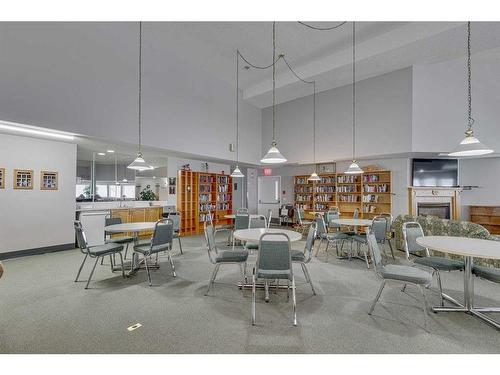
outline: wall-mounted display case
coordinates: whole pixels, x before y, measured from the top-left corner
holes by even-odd
[[[25,169],[14,169],[14,173],[13,186],[14,189],[20,189],[29,190],[33,189],[33,170]]]
[[[0,189],[4,189],[5,187],[5,168],[0,168]]]
[[[58,190],[58,172],[46,171],[41,171],[40,174],[40,190]]]

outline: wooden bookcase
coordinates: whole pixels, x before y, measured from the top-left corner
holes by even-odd
[[[496,235],[500,234],[500,206],[470,206],[470,221],[481,225],[487,229],[490,233]]]
[[[372,170],[359,175],[352,175],[341,173],[320,174],[321,181],[312,183],[306,180],[310,175],[299,175],[294,177],[294,184],[295,204],[304,209],[310,215],[311,212],[324,212],[333,207],[338,207],[340,213],[342,217],[347,218],[351,217],[357,208],[362,218],[370,219],[381,213],[391,213],[392,209],[392,193],[391,172],[383,170]]]
[[[210,215],[215,225],[231,224],[232,219],[226,219],[224,216],[232,213],[233,206],[232,199],[232,178],[228,175],[180,170],[178,173],[178,179],[177,208],[181,215],[181,229],[180,234],[183,236],[203,233],[204,223],[210,220]]]

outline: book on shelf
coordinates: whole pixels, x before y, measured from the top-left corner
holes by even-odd
[[[357,176],[351,175],[340,175],[338,176],[337,177],[337,183],[351,183],[353,184],[358,183],[358,179]]]
[[[377,208],[375,207],[377,206],[369,205],[364,205],[363,208],[363,213],[372,213],[370,214],[376,213]]]
[[[363,182],[365,183],[374,182],[378,182],[379,180],[379,175],[377,174],[365,174],[363,177]]]
[[[364,185],[364,191],[367,192],[375,192],[384,193],[389,192],[389,185],[387,184],[382,184],[380,185]]]
[[[374,203],[378,203],[378,199],[379,197],[378,195],[370,194],[368,195],[364,195],[363,198],[363,202]]]
[[[358,195],[338,195],[338,201],[340,202],[355,203],[360,202],[360,196]]]

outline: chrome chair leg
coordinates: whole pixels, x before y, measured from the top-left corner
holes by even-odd
[[[239,263],[239,266],[241,274],[242,279],[241,280],[242,285],[246,284],[245,283],[245,279],[246,277],[243,264],[241,263]]]
[[[84,265],[88,256],[88,253],[86,253],[83,261],[80,266],[75,280],[75,282],[77,282]]]
[[[391,253],[393,260],[395,260],[395,258],[392,245],[390,238],[388,238],[387,241],[389,245]]]
[[[252,280],[252,325],[255,325],[256,323],[256,281],[255,268],[253,269]]]
[[[181,256],[183,253],[182,245],[180,236],[177,237],[179,243],[180,251]]]
[[[378,292],[372,304],[368,313],[370,315],[372,314],[376,304],[378,301],[380,297],[385,286],[386,280],[383,280],[380,287]]]
[[[220,266],[220,264],[216,264],[215,266],[210,280],[206,291],[205,294],[205,296],[208,295],[210,289],[215,280],[216,276],[217,273]]]
[[[424,288],[420,285],[418,285],[418,287],[422,295],[423,302],[424,320],[424,328],[427,332],[428,330],[428,310],[427,301]]]
[[[269,293],[269,286],[267,278],[265,281],[265,302],[269,302],[270,298]]]
[[[129,248],[130,242],[127,242],[124,255],[123,259],[126,259],[127,257],[128,250]]]
[[[402,292],[404,293],[406,289],[407,284],[405,283],[402,288],[401,291]]]
[[[176,277],[175,267],[170,253],[170,249],[168,252],[168,258],[172,269],[173,277]]]
[[[148,278],[149,284],[149,286],[152,286],[152,281],[150,272],[149,268],[148,261],[146,254],[144,254],[144,262]]]
[[[123,278],[126,278],[125,273],[123,260],[123,256],[121,252],[117,253],[119,254],[120,258],[122,273]]]
[[[89,278],[85,287],[85,289],[88,289],[89,284],[93,275],[94,271],[99,259],[99,255],[96,259],[96,262],[95,260],[94,265],[90,274]]]
[[[438,269],[435,269],[435,271],[438,287],[440,295],[441,305],[442,306],[444,306],[444,300],[442,287],[442,283],[440,273]]]
[[[276,279],[275,282],[276,282],[275,293],[276,294],[278,294],[279,286],[279,279]]]
[[[297,322],[296,305],[296,298],[295,281],[293,275],[292,278],[292,294],[293,312],[293,325],[296,326],[297,326]]]
[[[305,275],[307,281],[311,286],[311,290],[312,288],[313,295],[317,295],[316,294],[312,280],[309,274],[309,272],[306,265],[307,264],[301,263],[303,271]]]

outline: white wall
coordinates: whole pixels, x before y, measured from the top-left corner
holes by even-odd
[[[357,130],[356,143],[359,157],[369,157],[407,152],[411,150],[412,68],[408,68],[358,82],[356,86]],[[348,85],[316,94],[316,161],[342,160],[352,157],[352,86]],[[277,136],[279,149],[290,162],[313,163],[312,144],[312,95],[289,102],[278,105],[276,111]],[[262,155],[269,149],[272,136],[272,108],[263,109],[262,125]]]
[[[0,41],[3,56],[0,60],[0,119],[4,120],[73,132],[115,142],[137,143],[138,24],[117,22],[45,22],[41,23],[3,22],[0,26]],[[203,61],[173,55],[171,46],[179,42],[166,23],[143,23],[143,144],[167,150],[199,154],[201,156],[232,160],[236,154],[229,151],[229,143],[235,142],[235,87],[203,70]],[[256,163],[260,157],[261,110],[241,101],[240,106],[240,159],[245,162]]]
[[[0,134],[0,166],[6,168],[6,188],[0,190],[0,252],[6,252],[74,243],[75,195],[76,165],[76,145],[71,144],[10,135]],[[34,169],[34,190],[13,190],[13,169]],[[57,171],[59,178],[59,189],[55,191],[46,191],[40,190],[40,174],[41,170]]]
[[[416,152],[442,152],[451,151],[463,139],[467,124],[466,59],[462,58],[437,64],[413,67],[413,119],[412,150]],[[500,53],[495,51],[480,55],[473,55],[472,80],[474,130],[477,137],[484,143],[498,152],[500,148],[500,128],[499,124],[500,112]]]

